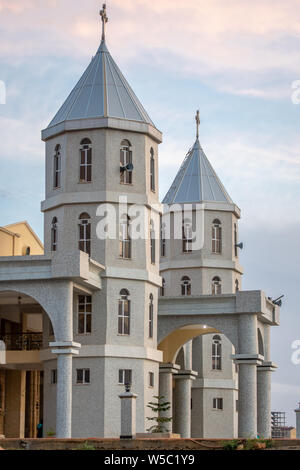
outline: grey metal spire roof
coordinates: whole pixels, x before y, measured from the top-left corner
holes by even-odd
[[[187,154],[170,188],[163,201],[164,204],[202,202],[208,201],[233,203],[231,199],[215,172],[204,152],[197,137],[196,141]]]
[[[81,119],[104,117],[111,117],[143,122],[150,124],[155,127],[152,121],[111,56],[105,44],[105,39],[103,39],[97,53],[76,85],[49,125],[48,128],[65,121]]]

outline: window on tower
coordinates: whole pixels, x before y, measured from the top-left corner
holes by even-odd
[[[85,296],[79,295],[78,298],[78,334],[89,334],[91,333],[92,323],[92,297],[90,296]]]
[[[219,335],[215,335],[212,339],[212,369],[215,370],[221,370],[222,368],[222,347],[221,338]]]
[[[212,295],[217,295],[222,293],[221,280],[218,276],[215,276],[212,280]]]
[[[129,291],[126,289],[122,289],[120,292],[120,296],[118,304],[118,334],[121,335],[130,335],[130,308]]]
[[[121,142],[120,155],[120,183],[125,184],[132,184],[133,175],[132,166],[132,150],[130,142],[128,140],[124,140]]]
[[[185,253],[193,252],[192,251],[192,243],[193,239],[192,234],[192,225],[190,221],[187,221],[183,223],[182,229],[183,251]]]
[[[153,148],[151,148],[150,153],[150,187],[153,192],[155,192],[155,181],[156,177],[155,172],[155,163],[154,152]]]
[[[54,173],[53,184],[53,188],[56,189],[61,187],[61,147],[62,146],[58,145],[55,147],[54,162]]]
[[[131,248],[130,227],[130,219],[125,213],[121,218],[119,230],[119,254],[121,258],[126,259],[130,259],[131,257]]]
[[[155,264],[156,260],[156,251],[155,236],[154,223],[152,219],[150,222],[150,251],[151,263],[154,264]]]
[[[153,338],[153,331],[154,313],[154,304],[153,299],[154,301],[153,294],[150,294],[149,299],[149,338]]]
[[[162,278],[162,284],[160,292],[160,295],[163,296],[165,295],[165,288],[166,282],[164,278]]]
[[[160,249],[161,253],[160,252],[161,257],[167,256],[166,255],[166,224],[161,222],[161,246],[160,244],[161,251]]]
[[[212,253],[215,253],[220,254],[222,250],[222,231],[221,222],[217,219],[216,218],[213,222],[212,229]]]
[[[91,252],[91,227],[90,218],[89,214],[85,213],[82,213],[79,218],[80,221],[79,226],[79,250],[80,250],[89,254],[90,256]]]
[[[181,294],[185,296],[186,295],[191,295],[191,281],[189,277],[187,276],[183,276],[181,280]]]
[[[235,257],[239,256],[238,255],[238,249],[237,245],[238,241],[237,230],[237,225],[235,222],[234,227],[234,247]]]
[[[91,182],[92,180],[92,144],[90,140],[91,139],[86,138],[81,141],[80,154],[80,174],[79,179],[80,183],[84,183]]]
[[[55,216],[52,220],[51,231],[51,251],[56,251],[57,249],[57,222],[58,222],[56,217]]]

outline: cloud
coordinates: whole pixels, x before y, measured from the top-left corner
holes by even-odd
[[[299,78],[298,65],[300,61],[300,24],[298,20],[300,9],[299,0],[251,0],[246,1],[234,0],[185,0],[164,0],[158,3],[147,0],[134,0],[127,2],[112,0],[109,5],[108,44],[114,56],[124,64],[129,61],[140,62],[188,76],[200,77],[219,89],[237,94],[265,98],[281,98],[287,96],[286,74],[295,79]],[[85,56],[94,53],[100,37],[99,1],[93,0],[89,2],[74,2],[70,0],[42,0],[0,0],[0,13],[4,40],[0,45],[0,56],[14,60],[34,55]],[[272,71],[282,76],[284,83],[279,83],[275,90],[270,78]],[[35,22],[31,21],[34,13]]]

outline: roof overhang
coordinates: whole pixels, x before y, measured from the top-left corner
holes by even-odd
[[[108,117],[99,117],[97,118],[91,118],[65,121],[42,130],[42,140],[46,142],[48,140],[56,136],[64,133],[82,130],[99,129],[112,129],[132,132],[136,132],[149,135],[152,138],[158,143],[162,143],[162,134],[158,129],[147,123],[125,119]]]

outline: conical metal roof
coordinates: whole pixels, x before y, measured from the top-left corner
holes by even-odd
[[[163,201],[164,204],[203,202],[207,201],[233,203],[206,156],[197,137],[196,141],[186,156],[170,188]]]
[[[143,122],[150,124],[155,127],[152,121],[111,56],[107,48],[104,39],[101,44],[96,54],[75,87],[50,123],[48,128],[65,121],[103,117],[111,117]]]

